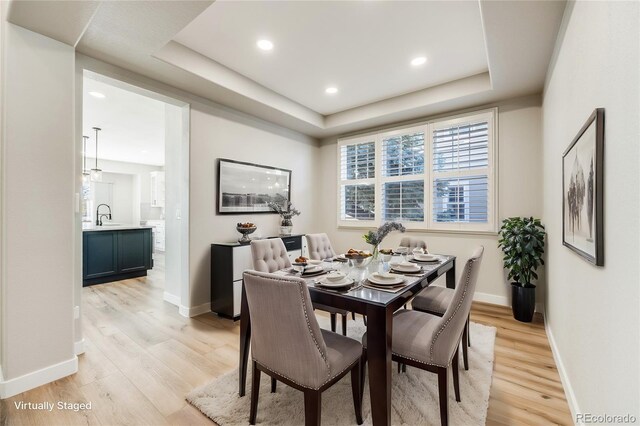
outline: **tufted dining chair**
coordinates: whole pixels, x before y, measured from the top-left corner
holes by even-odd
[[[318,233],[316,234],[308,234],[306,235],[308,251],[309,251],[309,257],[312,259],[321,260],[335,257],[336,253],[333,248],[330,240],[326,233]]]
[[[261,240],[251,240],[251,249],[253,261],[253,266],[256,271],[271,273],[286,268],[290,268],[292,265],[283,241],[279,238]],[[343,335],[347,335],[347,318],[348,312],[324,305],[320,304],[314,304],[314,308],[331,313],[330,314],[331,331],[336,332],[336,324],[337,314],[342,315],[342,331]]]
[[[252,362],[252,380],[250,414],[249,424],[256,423],[261,371],[272,377],[272,386],[275,379],[304,392],[305,424],[320,424],[321,414],[321,393],[350,372],[353,398],[357,424],[362,424],[360,366],[362,351],[362,346],[358,341],[320,328],[313,313],[308,287],[303,279],[253,271],[245,271],[243,275],[245,292],[251,320],[252,336],[251,346]],[[280,314],[273,315],[274,309]]]
[[[413,249],[417,248],[421,248],[427,251],[427,245],[425,241],[418,238],[410,237],[403,237],[399,245],[401,247],[408,247],[410,253]]]
[[[458,370],[458,348],[461,342],[463,331],[470,311],[484,249],[481,245],[474,252],[466,263],[459,281],[454,291],[452,300],[445,312],[441,317],[413,310],[399,310],[393,316],[392,359],[402,364],[412,366],[438,374],[439,401],[442,426],[448,425],[448,370],[452,369],[454,389],[456,401],[460,401]],[[363,374],[366,361],[367,333],[363,337],[364,350],[361,375]]]

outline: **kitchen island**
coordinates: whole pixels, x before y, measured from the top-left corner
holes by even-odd
[[[147,271],[153,267],[152,252],[153,252],[152,227],[148,226],[122,225],[98,226],[90,225],[83,227],[83,286],[87,286],[143,276],[147,276]]]

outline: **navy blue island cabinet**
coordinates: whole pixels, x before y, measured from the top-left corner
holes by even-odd
[[[83,286],[87,286],[143,276],[147,276],[147,271],[153,267],[152,252],[152,229],[143,227],[119,228],[112,229],[101,229],[95,228],[83,230]]]

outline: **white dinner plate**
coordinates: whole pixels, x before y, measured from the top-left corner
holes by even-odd
[[[376,274],[371,274],[367,279],[372,283],[381,286],[395,286],[400,284],[404,282],[404,277],[400,275],[393,274],[389,274],[390,278],[382,278]]]
[[[391,264],[391,268],[397,271],[404,272],[419,272],[421,269],[418,265],[412,264],[412,266],[397,264],[399,263],[394,263],[396,264]]]
[[[308,264],[313,265],[320,265],[322,264],[322,260],[317,260],[309,259],[307,262]]]
[[[416,261],[423,262],[435,262],[439,261],[439,260],[438,256],[427,254],[417,254],[419,255],[414,255],[413,259]]]
[[[322,274],[326,272],[322,266],[318,265],[314,265],[312,266],[306,267],[302,275],[304,277],[306,277],[314,275]]]
[[[317,285],[319,285],[323,287],[332,288],[339,288],[347,286],[353,284],[353,279],[346,277],[344,278],[340,281],[331,281],[326,278],[328,277],[322,277],[317,281]]]

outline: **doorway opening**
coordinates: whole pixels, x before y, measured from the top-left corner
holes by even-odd
[[[79,124],[76,128],[80,134],[78,151],[83,157],[75,171],[80,178],[78,183],[77,246],[77,311],[81,306],[82,295],[92,291],[86,287],[125,284],[121,288],[131,296],[150,297],[149,306],[156,306],[164,300],[176,306],[181,314],[187,311],[189,290],[188,232],[189,184],[189,104],[83,68],[77,79]],[[82,340],[78,313],[76,341]]]

